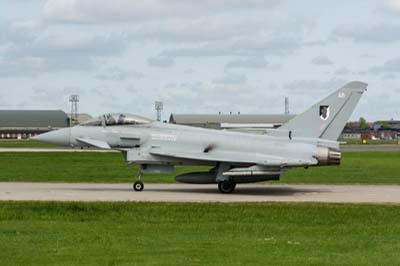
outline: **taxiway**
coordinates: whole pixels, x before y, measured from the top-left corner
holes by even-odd
[[[400,185],[293,185],[239,184],[234,194],[219,194],[216,185],[161,184],[145,184],[145,190],[141,192],[133,192],[131,184],[99,184],[77,183],[37,183],[5,182],[0,184],[0,200],[6,201],[10,200],[15,201],[82,201],[121,202],[125,201],[140,202],[223,202],[227,203],[234,202],[321,202],[344,203],[389,203],[400,204]]]

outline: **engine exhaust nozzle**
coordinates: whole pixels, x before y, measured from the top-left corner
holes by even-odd
[[[317,152],[317,160],[319,161],[319,165],[340,165],[341,161],[341,153],[339,150],[331,148],[323,147],[318,147]]]

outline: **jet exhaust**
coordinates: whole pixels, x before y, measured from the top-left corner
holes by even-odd
[[[325,147],[318,147],[317,150],[317,154],[316,159],[317,159],[319,163],[318,165],[340,165],[341,161],[341,153],[339,150],[331,148]]]

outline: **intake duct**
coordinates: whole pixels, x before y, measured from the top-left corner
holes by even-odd
[[[341,159],[341,153],[339,150],[331,148],[325,147],[318,147],[317,150],[317,154],[316,159],[317,159],[319,163],[318,165],[340,165]]]

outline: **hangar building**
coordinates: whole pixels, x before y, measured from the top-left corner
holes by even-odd
[[[42,133],[52,130],[67,127],[69,126],[69,119],[66,113],[60,110],[0,110],[0,139],[25,139],[36,135]]]
[[[253,115],[245,114],[215,114],[217,115],[209,114],[171,114],[169,119],[169,123],[191,126],[208,128],[221,129],[244,128],[278,128],[284,123],[293,118],[296,115],[274,115],[252,114]]]

